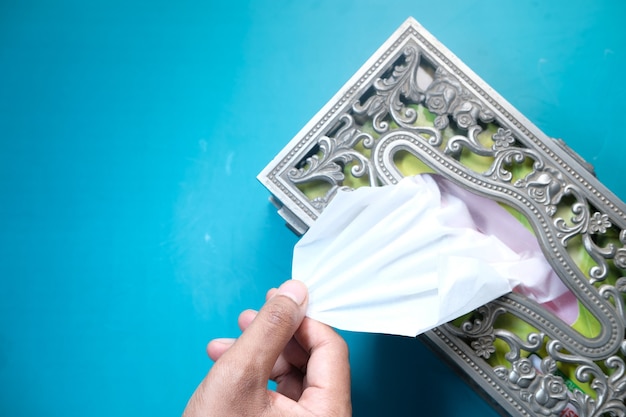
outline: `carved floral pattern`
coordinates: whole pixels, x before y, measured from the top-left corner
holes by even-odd
[[[553,215],[556,211],[557,206],[564,194],[566,187],[566,182],[561,172],[551,167],[543,167],[534,171],[524,179],[515,183],[516,187],[525,187],[530,197],[538,203],[545,206],[546,211],[549,215]]]
[[[576,409],[578,417],[586,417],[611,415],[626,416],[626,365],[623,358],[626,353],[626,340],[622,342],[619,354],[608,356],[601,365],[583,356],[567,353],[562,342],[548,339],[544,334],[529,334],[526,342],[509,330],[485,327],[480,323],[493,323],[496,316],[503,313],[500,308],[489,308],[490,303],[480,309],[483,316],[475,317],[464,323],[458,328],[449,324],[444,327],[462,336],[465,332],[458,332],[462,328],[469,328],[480,331],[469,337],[470,345],[481,349],[493,342],[492,335],[506,342],[509,350],[506,357],[510,362],[510,366],[497,366],[493,368],[494,375],[502,381],[522,401],[537,415],[559,415],[568,404]],[[591,396],[570,383],[570,387],[558,373],[559,364],[576,364],[575,377],[581,385],[587,382],[596,395]],[[619,289],[622,293],[626,292],[626,278],[620,278],[616,283],[616,287],[605,286],[605,288]],[[535,355],[535,361],[524,355]],[[538,355],[545,355],[542,360]]]
[[[518,393],[520,399],[529,404],[530,409],[535,413],[539,415],[558,415],[565,407],[569,400],[568,389],[562,377],[553,374],[555,368],[554,361],[549,359],[542,362],[541,368],[537,368],[529,358],[525,357],[512,362],[510,370],[505,367],[498,367],[494,370],[497,376],[506,383],[509,388]]]
[[[373,147],[374,140],[372,136],[359,130],[355,125],[353,118],[349,115],[343,115],[340,120],[341,127],[333,137],[323,136],[318,141],[319,153],[309,157],[304,162],[304,167],[292,168],[288,173],[289,179],[295,183],[304,183],[316,180],[325,180],[337,187],[345,177],[343,170],[344,166],[351,162],[355,162],[350,173],[356,177],[369,176],[371,185],[375,185],[375,176],[373,175],[371,163],[368,158],[354,148],[360,143],[365,149]],[[318,201],[328,201],[324,198]]]
[[[463,88],[459,81],[440,67],[436,70],[434,79],[425,92],[425,104],[429,111],[437,115],[434,121],[435,128],[444,129],[449,125],[449,117],[452,117],[460,128],[467,129],[477,124],[479,120],[485,122],[490,122],[494,119],[495,115],[489,110],[465,88]]]
[[[547,344],[547,353],[553,358],[564,363],[572,363],[577,365],[576,372],[576,378],[583,383],[590,382],[590,386],[596,393],[595,398],[576,389],[572,392],[569,400],[576,408],[580,417],[585,417],[611,415],[622,416],[626,415],[626,406],[623,402],[626,398],[626,366],[623,358],[626,353],[626,340],[621,346],[619,355],[610,356],[603,361],[603,366],[607,369],[606,374],[600,365],[584,357],[569,354],[564,352],[562,343],[558,341],[552,341]]]
[[[488,336],[483,336],[478,338],[478,339],[471,342],[471,346],[475,351],[478,356],[487,359],[496,351],[494,344],[495,336],[491,335],[486,335]]]
[[[593,234],[597,233],[602,234],[606,233],[607,229],[611,227],[611,223],[609,219],[607,214],[599,213],[600,212],[595,212],[589,221],[589,232]]]
[[[417,71],[420,61],[420,55],[415,47],[407,47],[404,51],[404,63],[395,66],[389,78],[380,78],[375,81],[373,86],[376,92],[363,103],[357,102],[353,104],[353,110],[356,115],[367,116],[371,118],[374,130],[379,133],[383,133],[389,130],[389,122],[385,119],[390,113],[395,122],[401,126],[406,127],[414,123],[417,117],[415,110],[406,106],[404,100],[417,103],[423,100],[423,93],[419,88],[417,82]]]
[[[548,416],[558,414],[564,409],[568,401],[568,390],[564,383],[563,379],[559,376],[549,374],[536,379],[535,383],[529,388],[528,402],[529,402],[532,410],[540,415]]]
[[[516,390],[529,388],[536,376],[538,374],[529,358],[523,358],[512,363],[511,369],[506,376],[508,377],[508,381],[511,387]],[[503,367],[502,370],[505,372]]]
[[[541,316],[541,311],[530,306],[533,315],[526,314],[524,302],[508,303],[506,298],[482,306],[468,319],[459,325],[447,324],[444,329],[471,346],[476,357],[488,360],[496,353],[496,340],[505,343],[508,349],[505,357],[510,366],[493,366],[493,375],[536,415],[558,415],[569,402],[575,406],[580,417],[611,415],[625,416],[626,379],[624,361],[626,341],[622,340],[626,317],[624,302],[626,291],[626,276],[607,281],[611,263],[617,268],[626,269],[626,230],[619,231],[620,247],[612,242],[600,246],[598,237],[618,228],[614,219],[589,203],[584,189],[567,177],[554,162],[535,149],[525,146],[523,138],[515,137],[514,128],[495,118],[495,113],[454,75],[437,66],[429,85],[420,87],[417,74],[423,59],[417,46],[407,45],[393,65],[371,84],[371,88],[351,105],[318,140],[315,152],[287,171],[287,178],[296,185],[321,180],[331,184],[328,193],[309,202],[321,212],[336,190],[343,185],[347,166],[351,167],[350,174],[358,178],[367,177],[370,186],[397,181],[391,172],[393,152],[385,161],[376,160],[378,146],[400,130],[422,147],[410,148],[406,139],[398,149],[414,151],[418,157],[426,154],[425,148],[438,158],[458,159],[463,149],[480,156],[491,158],[491,165],[483,172],[466,171],[469,176],[517,193],[519,200],[526,199],[551,223],[547,226],[555,239],[559,256],[568,256],[565,250],[572,239],[579,238],[586,252],[595,264],[581,274],[586,281],[579,283],[598,299],[588,306],[604,326],[612,325],[611,332],[623,331],[602,357],[602,367],[583,354],[607,346],[586,347],[584,338],[571,332],[561,342],[548,324],[555,318]],[[511,311],[529,322],[540,332],[527,334],[523,340],[513,332],[496,326],[498,316]],[[557,364],[574,364],[578,381],[589,384],[596,396],[577,391],[569,392],[561,376],[556,375]],[[478,135],[490,122],[499,123],[492,137],[493,145],[486,147],[479,142]],[[423,106],[434,118],[431,127],[426,127],[416,106]],[[540,370],[526,357],[530,352],[543,356]],[[514,180],[513,169],[523,164],[529,169]],[[450,128],[455,132],[445,143],[443,131]],[[601,315],[596,308],[601,301],[605,303]]]
[[[499,151],[504,150],[510,147],[515,143],[515,139],[512,134],[512,131],[509,129],[498,128],[497,132],[493,136],[494,145],[493,146],[494,151]]]

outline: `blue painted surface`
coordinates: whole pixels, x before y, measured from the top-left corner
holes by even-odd
[[[624,176],[626,144],[621,133],[626,89],[620,76],[626,64],[625,3],[620,1],[568,2],[512,1],[485,2],[361,1],[212,1],[152,2],[92,1],[22,2],[6,0],[0,4],[0,414],[15,416],[120,416],[180,414],[189,395],[210,366],[203,349],[210,338],[237,334],[236,318],[241,309],[260,307],[266,290],[289,278],[291,249],[296,241],[267,202],[268,193],[254,180],[257,173],[348,79],[409,14],[413,16],[549,135],[560,136],[597,168],[599,178],[621,198],[626,199]],[[496,413],[446,366],[415,339],[345,333],[352,352],[354,409],[357,416],[403,415],[490,416]]]

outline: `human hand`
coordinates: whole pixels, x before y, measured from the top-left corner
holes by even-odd
[[[332,328],[305,316],[308,299],[307,287],[299,281],[291,280],[268,292],[267,301],[258,313],[251,310],[244,311],[239,318],[239,325],[243,333],[238,339],[214,339],[207,347],[207,352],[215,364],[191,397],[182,417],[257,417],[349,417],[352,413],[350,394],[350,376],[347,344]],[[270,379],[277,383],[276,392],[267,389],[267,384]]]

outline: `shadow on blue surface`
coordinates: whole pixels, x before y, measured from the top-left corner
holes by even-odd
[[[488,416],[497,416],[496,411],[478,397],[456,372],[439,358],[420,339],[383,335],[369,335],[370,343],[369,361],[358,361],[371,367],[370,381],[359,380],[359,369],[353,369],[353,404],[355,416],[429,416],[438,415],[454,417],[467,416],[469,405],[475,415]]]

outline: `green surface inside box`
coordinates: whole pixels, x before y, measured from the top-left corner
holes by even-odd
[[[399,151],[394,156],[394,163],[404,177],[424,173],[436,173],[430,166],[408,151]],[[589,279],[591,269],[597,265],[585,249],[579,235],[567,242],[567,251],[579,268]],[[576,320],[571,326],[582,335],[588,338],[598,337],[601,329],[599,321],[578,301],[579,314]],[[486,173],[494,161],[494,156],[480,156],[464,148],[456,157],[463,166],[477,173]],[[526,338],[528,334],[539,331],[523,320],[509,313],[506,313],[497,318],[496,326],[509,330],[522,339]],[[370,185],[371,181],[367,173],[361,173],[355,161],[343,164],[343,180],[339,185],[356,188]],[[310,200],[325,198],[332,192],[333,185],[324,181],[317,180],[298,184],[300,191]],[[571,387],[580,389],[592,396],[596,395],[589,382],[583,383],[576,378],[574,366],[560,362],[558,370]],[[509,350],[505,342],[496,338],[493,351],[483,355],[491,366],[511,366],[505,356]],[[511,161],[506,167],[512,175],[511,182],[523,179],[533,171],[533,161],[530,157],[519,162]],[[482,130],[476,137],[482,146],[490,149],[494,144],[494,136],[499,132],[499,126],[494,123],[481,124]],[[417,116],[415,126],[433,127],[436,115],[430,112],[421,104],[406,105],[416,111]],[[555,216],[571,224],[576,214],[572,211],[572,207],[565,198],[557,207]],[[596,237],[598,244],[604,246],[610,243],[619,244],[618,231],[608,226],[606,233]],[[452,122],[441,132],[444,139],[439,149],[444,150],[448,141],[460,132]],[[506,210],[534,234],[531,224],[523,214],[512,207],[500,203]],[[359,130],[370,135],[376,140],[380,137],[369,120],[359,126]],[[620,275],[617,269],[611,263],[607,281],[613,285]],[[367,158],[371,158],[371,151],[360,142],[352,148]],[[452,322],[453,325],[459,325],[472,318],[473,312]],[[389,120],[391,131],[399,128],[393,120]],[[317,158],[324,157],[319,150]],[[303,169],[309,168],[304,164]]]

